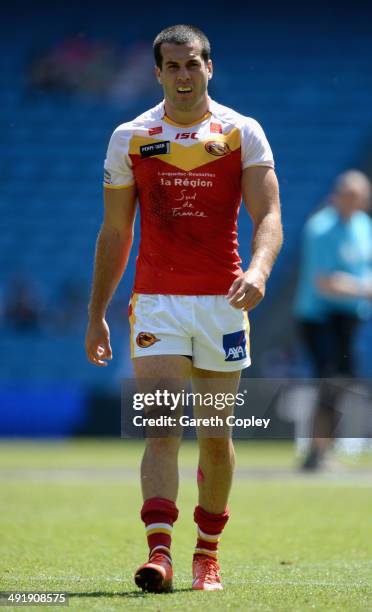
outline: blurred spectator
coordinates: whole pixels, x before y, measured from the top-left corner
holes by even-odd
[[[47,52],[36,57],[31,64],[30,75],[31,85],[37,88],[52,92],[59,91],[66,93],[86,92],[101,95],[105,92],[115,73],[117,68],[115,57],[115,51],[109,44],[89,40],[81,36],[73,36],[59,43]]]
[[[28,332],[41,333],[48,335],[56,333],[66,334],[79,332],[85,328],[86,320],[86,307],[88,290],[85,284],[75,278],[69,278],[60,285],[56,297],[47,303],[42,299],[35,283],[24,275],[16,275],[5,288],[0,304],[0,317],[5,325],[9,325],[18,333]]]
[[[120,107],[129,106],[139,98],[154,93],[155,96],[160,90],[154,78],[154,60],[151,46],[146,42],[137,42],[127,51],[108,92],[109,98]]]
[[[43,319],[44,309],[41,298],[34,284],[29,279],[24,276],[19,275],[12,280],[8,289],[4,296],[4,305],[3,310],[4,322],[9,324],[18,332],[23,332],[40,331],[44,323]]]
[[[85,93],[101,97],[105,97],[121,107],[129,106],[142,96],[153,92],[156,86],[151,69],[154,63],[151,48],[147,43],[137,42],[126,50],[121,49],[108,43],[90,40],[81,35],[67,38],[43,54],[39,54],[31,63],[30,74],[30,82],[32,87],[50,92],[61,92],[69,94],[78,94]]]
[[[367,213],[370,205],[371,186],[367,177],[359,171],[351,170],[338,177],[328,204],[309,219],[305,227],[302,259],[295,303],[295,313],[302,339],[312,360],[316,378],[352,378],[355,374],[353,355],[353,342],[358,323],[369,315],[372,292],[372,222]],[[320,384],[315,409],[311,444],[302,466],[306,470],[315,470],[321,467],[326,451],[333,439],[337,420],[337,405],[343,392],[343,383],[331,384]]]

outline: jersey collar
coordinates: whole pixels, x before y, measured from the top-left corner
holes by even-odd
[[[162,120],[168,124],[181,128],[188,128],[197,125],[210,118],[212,114],[210,108],[212,101],[209,97],[209,108],[207,112],[201,117],[195,121],[191,123],[187,124],[180,124],[174,121],[167,116],[165,112],[165,102],[164,99],[162,105],[163,111],[163,115]]]

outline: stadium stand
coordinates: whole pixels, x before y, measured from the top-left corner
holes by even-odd
[[[49,312],[58,307],[58,293],[65,280],[72,279],[81,285],[82,294],[86,299],[91,274],[94,245],[102,213],[101,196],[102,166],[108,139],[114,127],[159,100],[147,96],[122,110],[102,97],[42,92],[31,87],[28,73],[33,54],[71,33],[127,45],[139,37],[150,44],[154,34],[168,23],[152,7],[144,25],[134,8],[125,7],[125,15],[115,3],[113,12],[119,19],[102,20],[95,2],[88,18],[82,7],[37,2],[23,6],[23,17],[17,15],[18,2],[4,14],[0,44],[0,118],[1,132],[0,151],[3,162],[0,167],[2,244],[0,253],[1,299],[5,300],[8,286],[18,274],[25,274],[33,281]],[[299,233],[306,218],[326,193],[334,176],[343,169],[357,163],[371,136],[372,116],[372,42],[366,21],[361,14],[348,21],[346,10],[342,21],[327,19],[327,9],[323,7],[323,21],[319,21],[319,5],[315,2],[312,13],[300,12],[290,19],[277,8],[268,24],[264,10],[257,8],[237,13],[232,33],[220,37],[221,16],[217,12],[212,18],[207,5],[198,12],[198,24],[207,31],[214,45],[216,72],[211,88],[212,97],[260,121],[268,134],[275,154],[281,188],[286,243],[271,280],[270,305],[276,290],[292,269],[298,255]],[[3,383],[18,381],[71,381],[86,385],[111,385],[118,377],[118,366],[102,371],[87,364],[83,350],[84,322],[64,334],[47,321],[41,333],[18,334],[2,320],[0,350],[5,357],[0,376]],[[135,260],[132,253],[128,273],[115,301],[114,348],[120,356],[127,331],[126,310]],[[243,214],[240,220],[241,253],[249,253],[249,222]],[[179,7],[173,11],[171,21],[191,21],[192,10],[186,17]],[[365,359],[369,350],[361,340],[362,370],[366,373]],[[123,363],[128,364],[128,353],[124,349]]]

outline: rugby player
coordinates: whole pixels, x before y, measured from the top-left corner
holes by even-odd
[[[250,365],[248,312],[264,298],[266,283],[282,243],[279,197],[272,152],[262,129],[257,122],[211,100],[207,89],[213,70],[208,39],[198,28],[176,24],[157,34],[153,45],[156,77],[163,89],[164,100],[132,121],[120,125],[111,136],[105,163],[104,193],[105,205],[104,220],[98,236],[86,342],[87,357],[96,366],[105,366],[112,355],[106,309],[125,270],[131,246],[137,199],[141,215],[141,236],[134,287],[129,309],[132,357],[137,380],[174,380],[181,386],[191,379],[194,393],[201,393],[223,383],[225,393],[237,393],[241,370]],[[150,559],[135,572],[135,582],[142,590],[164,592],[172,589],[171,535],[177,516],[178,469],[177,459],[180,440],[178,436],[148,437],[141,467],[143,502],[141,517],[145,525]],[[197,540],[193,558],[193,590],[222,590],[217,557],[218,542],[229,515],[227,504],[234,467],[234,452],[231,436],[210,436],[199,431],[198,502],[194,514],[197,530]],[[237,218],[242,196],[253,224],[252,255],[248,269],[243,271],[237,249]],[[205,412],[202,405],[195,410],[199,417]]]

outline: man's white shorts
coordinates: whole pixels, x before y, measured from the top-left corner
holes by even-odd
[[[247,313],[230,305],[224,295],[199,295],[195,296],[177,295],[133,294],[129,307],[129,318],[131,330],[131,358],[156,355],[186,355],[191,357],[194,367],[216,371],[235,371],[250,366],[249,325]]]

